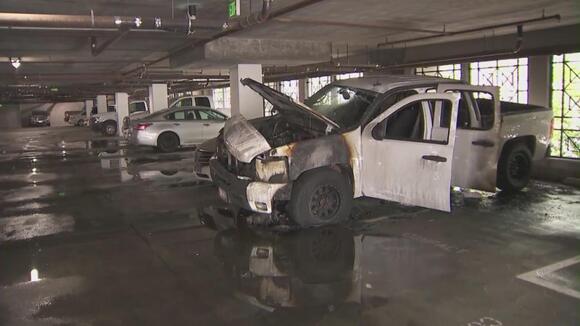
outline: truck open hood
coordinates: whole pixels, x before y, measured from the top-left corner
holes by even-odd
[[[250,163],[254,157],[272,148],[259,131],[253,126],[241,115],[236,115],[225,122],[223,136],[224,142],[229,152],[238,160],[245,163]]]
[[[329,129],[338,129],[339,125],[334,122],[323,115],[313,110],[304,104],[299,102],[295,102],[292,98],[269,87],[250,78],[241,79],[242,84],[250,88],[259,94],[272,104],[279,110],[283,111],[287,110],[289,111],[300,112],[307,115],[312,118],[322,121]]]

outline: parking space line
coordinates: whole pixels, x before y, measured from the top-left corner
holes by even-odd
[[[576,256],[571,258],[534,270],[515,276],[520,279],[537,285],[542,286],[555,291],[575,298],[580,300],[580,292],[573,289],[562,286],[549,281],[544,278],[547,275],[556,271],[570,266],[575,264],[580,263],[580,256]]]

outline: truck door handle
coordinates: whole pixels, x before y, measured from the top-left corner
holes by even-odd
[[[422,159],[431,161],[440,162],[447,162],[447,159],[445,157],[434,155],[425,155],[421,157],[423,158]]]
[[[179,123],[174,123],[175,126],[179,126],[181,124]]]
[[[205,123],[202,125],[206,126],[210,126],[210,124],[209,123]]]
[[[477,140],[472,142],[472,144],[476,146],[488,147],[492,147],[494,146],[494,142],[487,140]]]

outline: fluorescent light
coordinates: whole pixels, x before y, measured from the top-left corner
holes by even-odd
[[[30,273],[30,281],[33,282],[39,281],[39,273],[37,269],[32,269]]]

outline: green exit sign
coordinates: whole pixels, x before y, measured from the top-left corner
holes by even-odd
[[[229,17],[233,17],[241,15],[240,14],[240,0],[229,0],[228,5],[228,11]]]

